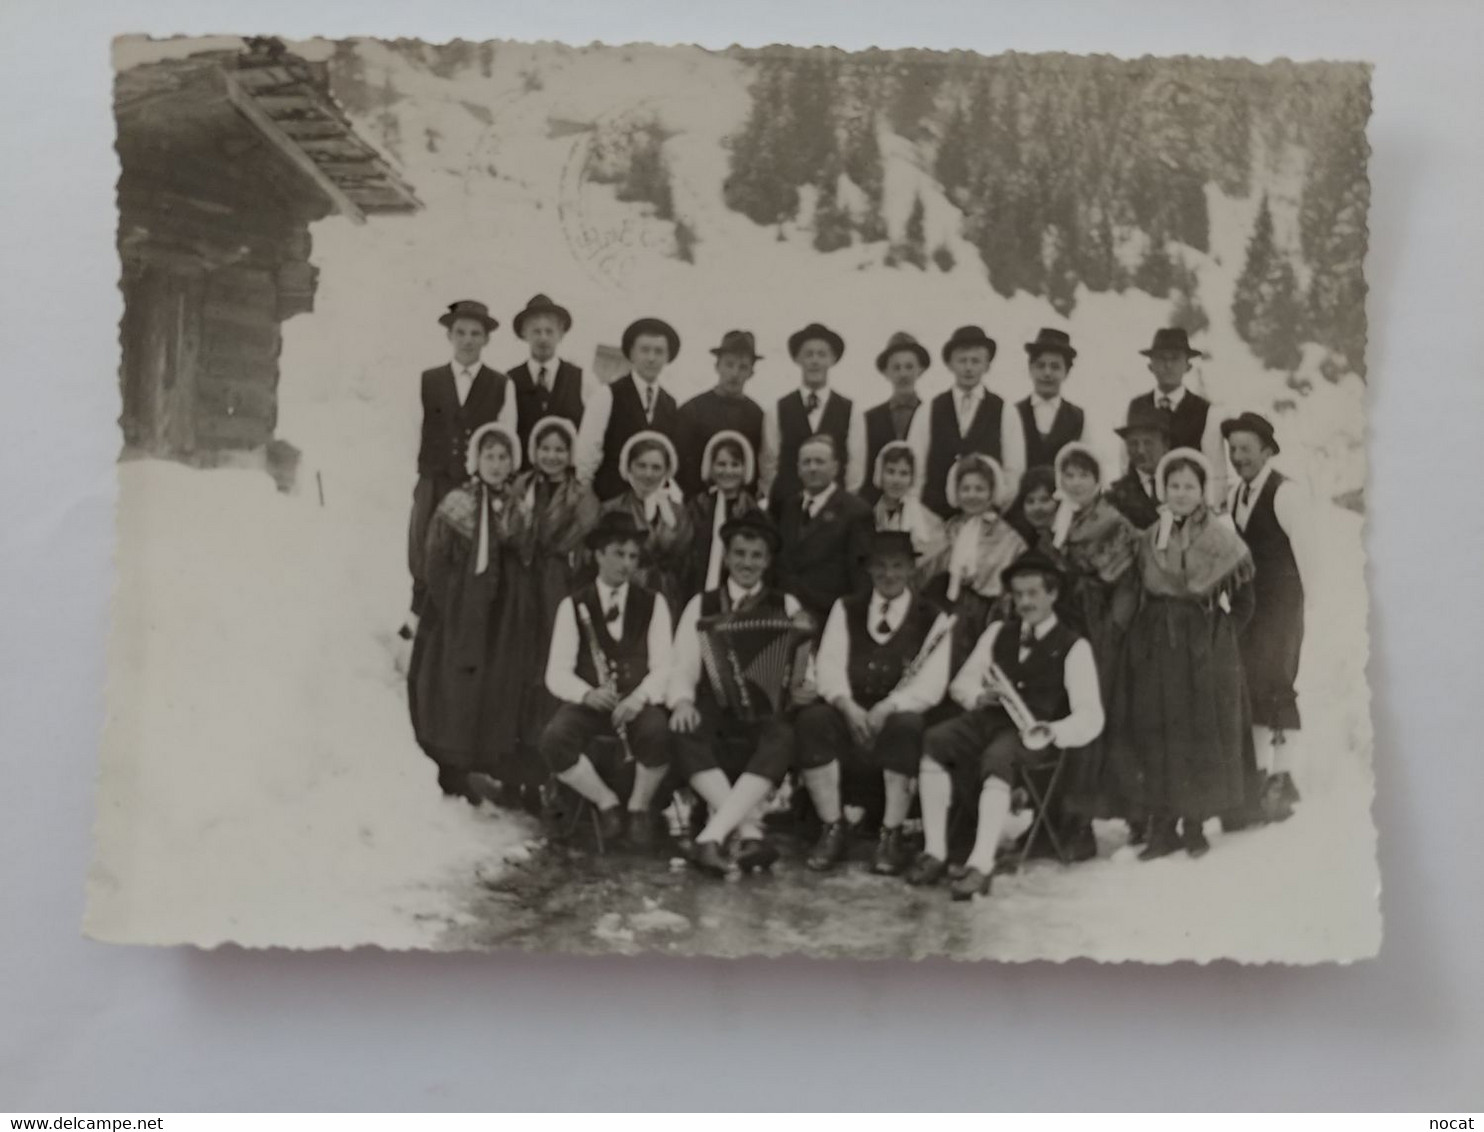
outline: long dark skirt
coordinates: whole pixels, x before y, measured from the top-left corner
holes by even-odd
[[[1253,759],[1251,717],[1233,618],[1192,600],[1145,596],[1127,635],[1114,678],[1108,713],[1112,758],[1131,801],[1151,816],[1204,818],[1241,810],[1246,802],[1247,770]]]
[[[502,779],[516,785],[535,785],[545,780],[548,771],[538,752],[541,734],[561,703],[545,689],[545,670],[556,613],[561,601],[573,591],[579,580],[566,555],[540,555],[526,573],[526,585],[510,595],[511,602],[521,606],[516,618],[520,631],[509,643],[506,653],[509,663],[507,683],[519,693],[505,692],[515,701],[513,719],[519,738],[513,759]]]
[[[1131,787],[1121,779],[1119,762],[1110,755],[1112,732],[1110,712],[1103,734],[1069,758],[1062,794],[1063,809],[1069,814],[1084,819],[1136,816],[1137,808],[1130,800]],[[1113,702],[1114,676],[1122,635],[1112,615],[1112,598],[1114,587],[1091,575],[1081,575],[1072,582],[1065,603],[1065,615],[1069,623],[1086,637],[1091,645],[1098,674],[1100,692],[1105,708]]]

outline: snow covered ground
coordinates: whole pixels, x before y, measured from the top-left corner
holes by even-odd
[[[563,353],[584,365],[634,317],[657,313],[675,324],[685,341],[668,380],[681,399],[712,383],[710,348],[732,326],[754,329],[764,356],[749,392],[766,403],[795,382],[783,339],[816,318],[841,330],[848,344],[837,387],[869,405],[887,393],[871,362],[891,331],[905,328],[933,347],[963,322],[982,322],[1002,345],[990,382],[1009,398],[1029,389],[1019,345],[1043,325],[1068,327],[1082,352],[1067,391],[1107,433],[1149,379],[1138,351],[1169,315],[1169,303],[1140,294],[1083,295],[1069,321],[1032,296],[995,296],[973,251],[957,237],[957,213],[917,165],[913,147],[887,137],[886,216],[901,225],[914,191],[924,196],[930,245],[944,239],[958,258],[951,272],[884,267],[882,245],[816,254],[805,234],[762,229],[722,206],[723,136],[745,116],[745,69],[694,49],[502,47],[494,74],[438,79],[374,43],[363,45],[368,82],[395,86],[408,175],[427,209],[358,226],[330,218],[313,231],[321,278],[314,312],[285,324],[278,434],[304,451],[299,491],[281,496],[261,472],[199,472],[149,461],[121,466],[119,573],[98,837],[87,926],[100,938],[158,942],[427,946],[460,918],[471,872],[519,851],[530,828],[441,801],[410,733],[390,635],[406,609],[405,528],[418,438],[417,372],[447,357],[436,314],[457,297],[488,301],[504,322],[485,358],[499,368],[521,359],[508,319],[538,289],[570,307],[577,320]],[[1326,506],[1321,514],[1327,563],[1312,590],[1308,649],[1301,681],[1309,762],[1302,815],[1284,827],[1229,840],[1199,864],[1173,860],[1135,869],[1104,861],[1044,882],[1028,876],[989,915],[1009,952],[1134,954],[1267,956],[1276,939],[1291,959],[1367,954],[1378,941],[1360,516]],[[1213,355],[1192,382],[1228,406],[1273,412],[1286,445],[1282,463],[1323,500],[1364,485],[1364,385],[1351,375],[1334,384],[1312,372],[1307,396],[1258,364],[1230,328],[1228,310],[1256,200],[1230,200],[1211,189],[1212,252],[1194,259],[1213,328],[1197,340]],[[579,176],[593,134],[563,124],[611,122],[628,114],[663,124],[678,216],[696,231],[695,264],[672,258],[674,228]],[[948,383],[938,364],[923,381],[925,395]],[[1271,184],[1280,227],[1290,197]]]

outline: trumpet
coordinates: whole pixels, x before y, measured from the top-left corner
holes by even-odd
[[[1052,743],[1052,736],[1048,725],[1036,719],[1011,681],[998,664],[991,660],[984,679],[986,691],[991,688],[998,692],[1001,705],[1016,727],[1026,748],[1032,751],[1042,750]]]

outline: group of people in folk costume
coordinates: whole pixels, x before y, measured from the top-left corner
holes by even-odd
[[[621,336],[631,373],[603,386],[559,356],[571,313],[539,294],[512,319],[530,357],[504,375],[479,360],[497,321],[481,302],[457,301],[442,316],[454,357],[422,375],[423,431],[408,543],[413,582],[409,700],[414,730],[446,794],[541,810],[556,781],[594,805],[603,836],[645,851],[658,845],[660,801],[688,788],[706,809],[682,844],[691,864],[710,875],[769,866],[778,855],[761,822],[774,791],[792,775],[820,823],[807,866],[826,871],[845,858],[853,831],[844,811],[861,803],[879,832],[871,868],[921,886],[949,878],[955,898],[987,891],[1018,775],[1068,751],[1066,778],[1044,823],[1068,857],[1096,856],[1093,819],[1122,819],[1144,858],[1207,851],[1203,824],[1285,820],[1295,807],[1296,691],[1310,525],[1302,492],[1270,464],[1280,447],[1269,420],[1251,411],[1223,420],[1183,380],[1197,352],[1180,329],[1159,329],[1146,355],[1156,387],[1132,401],[1119,428],[1128,469],[1112,469],[1087,441],[1087,415],[1060,392],[1078,354],[1066,333],[1045,328],[1025,348],[1034,393],[1009,405],[985,382],[998,348],[980,326],[960,327],[940,350],[954,385],[926,404],[915,389],[932,356],[911,334],[894,333],[875,360],[891,396],[864,411],[830,386],[846,343],[817,322],[788,338],[801,385],[765,410],[744,393],[759,355],[751,332],[730,330],[715,349],[716,388],[678,405],[663,377],[681,349],[676,329],[655,317],[636,320]],[[702,624],[765,613],[795,626],[813,649],[779,712],[740,712],[706,678]],[[602,738],[620,739],[633,764],[633,787],[621,798],[591,753]],[[977,815],[972,849],[950,864],[949,813]],[[915,797],[921,815],[922,849],[905,836]]]

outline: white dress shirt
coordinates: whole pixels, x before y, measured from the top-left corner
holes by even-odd
[[[575,468],[578,481],[590,485],[604,457],[603,444],[612,410],[612,389],[610,385],[600,384],[585,396],[583,415],[576,439]],[[653,411],[658,405],[659,395],[666,387],[658,378],[650,384],[635,372],[632,376],[643,407],[647,389],[653,388],[653,402],[645,416],[652,425]]]
[[[836,601],[828,617],[815,662],[818,693],[824,701],[836,706],[841,699],[854,701],[854,693],[849,683],[850,628],[843,601]],[[915,674],[882,701],[888,713],[927,711],[941,701],[948,683],[950,658],[949,635],[945,634]],[[888,601],[873,590],[867,614],[867,630],[873,641],[882,645],[898,631],[915,598],[910,589]],[[939,615],[929,629],[928,640],[948,622],[945,615]],[[879,631],[883,616],[889,632]]]
[[[1206,494],[1207,504],[1219,512],[1227,503],[1228,462],[1224,440],[1220,431],[1220,423],[1227,414],[1212,400],[1200,446],[1200,450],[1210,463],[1212,472]],[[1166,398],[1171,412],[1177,411],[1188,392],[1182,383],[1173,393],[1166,394],[1156,386],[1153,392],[1155,408],[1163,408]]]
[[[801,497],[805,511],[810,519],[815,518],[833,496],[839,485],[832,481],[821,491],[812,495],[806,491],[802,493]]]
[[[779,417],[779,402],[775,401],[764,413],[762,447],[758,457],[759,483],[759,499],[767,499],[778,473],[782,441]],[[852,403],[846,441],[846,450],[840,454],[848,490],[857,491],[871,473],[871,469],[864,467],[866,446],[864,414],[860,406]],[[806,405],[811,392],[818,396],[819,402],[815,411],[807,413],[810,435],[818,432],[826,409],[833,394],[828,385],[814,391],[803,385],[797,390]],[[920,409],[918,416],[926,416]]]
[[[1006,402],[1001,412],[1000,441],[1000,463],[1009,482],[996,492],[1008,497],[1018,491],[1020,479],[1026,470],[1026,438],[1014,404]],[[953,400],[960,438],[968,432],[988,391],[982,381],[966,394],[956,384],[948,391]]]
[[[1313,509],[1306,491],[1292,480],[1286,478],[1275,491],[1273,502],[1275,515],[1280,527],[1289,539],[1301,580],[1313,587],[1313,579],[1317,577],[1317,543],[1314,532]],[[1274,466],[1269,461],[1248,486],[1239,478],[1230,493],[1231,515],[1239,531],[1245,531],[1253,508],[1272,474]],[[1249,487],[1245,497],[1243,487]]]
[[[1050,433],[1054,425],[1057,414],[1063,404],[1063,399],[1059,394],[1049,399],[1043,398],[1033,392],[1029,399],[1033,418],[1037,431],[1044,436]]]
[[[570,703],[580,703],[595,687],[576,674],[578,649],[590,647],[579,624],[573,600],[570,596],[563,599],[557,610],[545,676],[546,687],[553,696]],[[634,693],[650,704],[662,704],[670,676],[671,624],[669,610],[663,597],[656,594],[647,634],[649,672]],[[617,641],[621,634],[629,587],[627,583],[617,587],[609,587],[599,579],[596,584],[604,617],[594,621],[596,632],[607,634],[610,640]],[[615,604],[619,611],[616,620],[608,622],[605,615]]]
[[[676,632],[670,669],[667,703],[673,709],[684,702],[694,703],[703,668],[701,657],[698,626],[702,595],[697,595],[688,602],[682,613]],[[746,589],[729,578],[725,584],[733,607],[761,592],[763,588],[761,583]],[[792,595],[784,594],[785,613],[791,617],[798,615],[800,605]]]
[[[1104,728],[1104,713],[1092,649],[1087,639],[1079,639],[1067,654],[1064,667],[1064,682],[1071,708],[1070,714],[1060,720],[1047,721],[1055,744],[1063,748],[1080,748],[1098,737]],[[965,710],[973,710],[986,686],[986,674],[992,661],[994,644],[1005,622],[997,621],[989,626],[950,685],[949,694]],[[1058,622],[1053,614],[1032,629],[1037,640],[1042,639]],[[1023,645],[1019,656],[1023,660],[1029,651]]]

